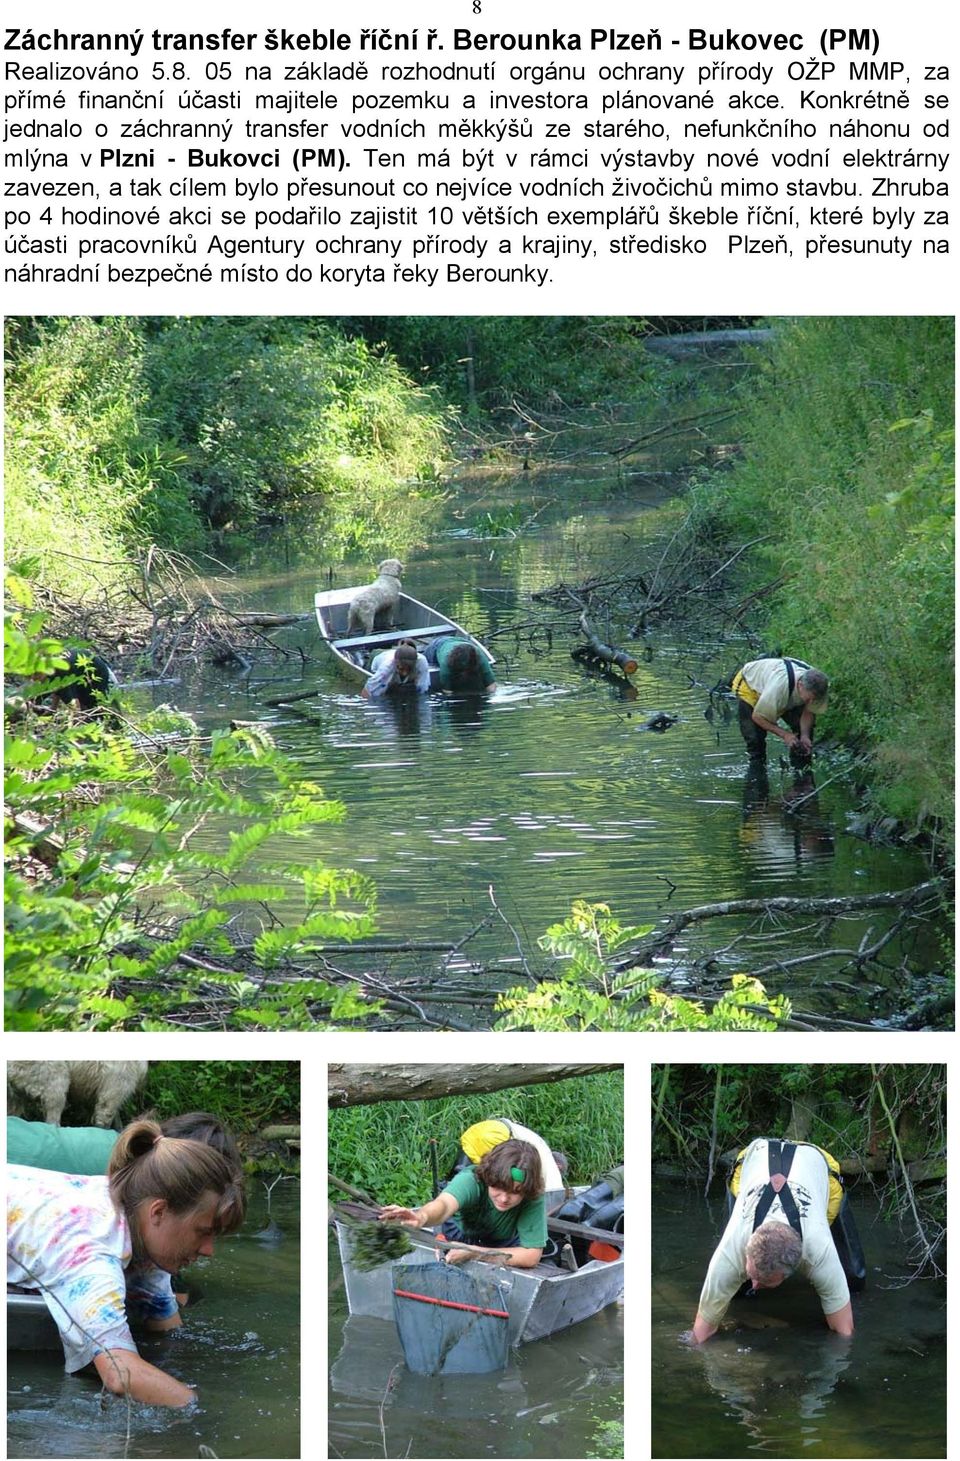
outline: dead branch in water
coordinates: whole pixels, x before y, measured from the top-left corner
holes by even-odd
[[[617,960],[616,969],[621,971],[646,963],[666,950],[683,930],[693,924],[717,917],[751,915],[772,918],[793,914],[813,914],[830,919],[869,908],[898,908],[904,906],[915,907],[926,900],[935,898],[945,887],[944,879],[937,878],[905,890],[823,898],[774,897],[766,899],[738,899],[699,906],[671,915],[660,928],[649,936],[624,958]]]
[[[183,659],[210,658],[214,663],[238,665],[247,674],[256,656],[289,659],[292,653],[268,637],[276,629],[310,619],[312,615],[248,610],[223,604],[204,581],[198,566],[185,556],[151,546],[134,557],[106,565],[88,559],[96,588],[84,600],[68,600],[46,588],[35,588],[36,605],[45,613],[49,630],[63,637],[90,641],[115,665],[126,662],[140,677],[148,665],[151,680],[168,681],[170,668]],[[92,570],[100,566],[127,570],[122,578],[101,579]]]
[[[635,673],[638,667],[637,659],[625,651],[608,645],[600,640],[584,612],[580,616],[578,621],[580,629],[587,641],[586,645],[577,646],[571,652],[573,658],[604,665],[615,665],[627,675]]]
[[[524,980],[548,987],[558,975],[556,962],[530,951],[499,908],[491,890],[492,911],[458,940],[380,941],[294,947],[278,967],[266,972],[256,962],[249,932],[234,943],[233,955],[214,957],[200,944],[177,956],[183,977],[172,971],[147,985],[125,977],[117,979],[111,992],[120,997],[165,991],[180,996],[177,1008],[164,1016],[167,1025],[193,1030],[230,1028],[235,1022],[237,976],[253,982],[260,997],[276,1000],[288,992],[306,1025],[373,1028],[379,1031],[428,1029],[473,1032],[494,1027],[500,993]],[[717,917],[740,916],[746,925],[724,946],[685,955],[673,970],[662,965],[656,971],[656,988],[709,1008],[725,997],[732,969],[744,970],[790,994],[794,1006],[788,1018],[778,1018],[763,1006],[754,1012],[784,1029],[806,1031],[874,1031],[880,1011],[868,1002],[879,977],[884,993],[883,1016],[912,1029],[948,1019],[952,1005],[941,991],[916,993],[915,975],[905,952],[893,964],[881,962],[884,951],[944,898],[945,880],[935,879],[904,891],[845,897],[744,899],[698,906],[664,919],[659,928],[628,952],[607,959],[603,993],[626,970],[661,959],[668,946],[684,929]],[[873,908],[892,912],[892,924],[831,947],[824,933],[837,919]],[[501,954],[469,959],[466,945],[500,920],[509,939]],[[638,984],[609,996],[612,1011],[634,1006],[642,1013],[646,975]],[[356,1019],[334,1016],[338,990],[348,990],[369,1013]],[[824,961],[825,976],[806,984],[800,971]],[[819,1009],[802,1008],[797,989],[810,990]],[[855,1018],[847,1018],[842,1007],[849,994],[856,1000]],[[155,936],[175,937],[175,926]],[[851,974],[839,979],[845,964]]]
[[[731,569],[748,551],[765,540],[761,536],[727,550],[721,562],[706,556],[694,533],[690,515],[679,524],[653,563],[630,564],[619,573],[590,578],[575,586],[561,582],[532,595],[534,601],[581,615],[587,613],[594,622],[600,617],[632,626],[626,631],[629,638],[643,637],[653,620],[701,611],[704,602],[722,604],[725,580]],[[736,607],[730,606],[727,611],[736,618]],[[741,601],[740,609],[746,608],[750,599]],[[590,637],[592,628],[583,631]]]

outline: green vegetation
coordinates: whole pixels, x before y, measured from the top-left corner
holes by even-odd
[[[316,502],[316,526],[329,557],[337,547],[403,547],[398,515],[408,534],[435,497],[451,419],[430,393],[411,384],[392,357],[317,321],[257,319],[76,319],[10,323],[7,340],[6,405],[6,557],[31,561],[31,579],[62,594],[80,597],[93,582],[116,581],[129,550],[152,542],[190,552],[203,548],[212,529],[251,532],[261,514],[282,512],[308,497]]]
[[[512,1119],[538,1132],[554,1150],[563,1150],[570,1159],[569,1179],[574,1184],[590,1183],[624,1159],[623,1081],[621,1072],[604,1072],[559,1082],[507,1089],[484,1095],[467,1095],[424,1101],[397,1101],[330,1111],[328,1119],[328,1153],[330,1173],[381,1200],[408,1205],[423,1202],[430,1189],[430,1140],[437,1139],[441,1177],[451,1168],[459,1152],[459,1134],[469,1126],[492,1115]],[[331,1189],[331,1199],[343,1197]]]
[[[791,1002],[784,996],[768,997],[762,982],[746,974],[733,975],[731,986],[709,1010],[704,1010],[702,1003],[660,991],[656,972],[634,967],[619,974],[611,972],[609,961],[617,950],[650,932],[650,927],[621,927],[606,905],[576,901],[569,917],[561,924],[553,925],[539,941],[541,948],[565,960],[558,973],[532,987],[521,986],[508,990],[498,998],[496,1009],[504,1012],[494,1028],[505,1030],[563,1031],[596,1029],[625,1031],[646,1030],[711,1030],[772,1031],[791,1016]]]
[[[93,580],[115,582],[128,544],[159,530],[153,508],[163,509],[170,467],[141,420],[145,407],[141,376],[143,342],[129,321],[52,320],[34,331],[25,331],[19,321],[8,322],[8,356],[5,380],[5,537],[7,560],[30,561],[30,577],[65,594],[80,597]],[[188,517],[195,540],[197,526]]]
[[[349,320],[348,327],[362,330],[368,342],[385,341],[406,368],[418,378],[430,380],[470,415],[498,409],[517,397],[529,402],[571,406],[625,401],[638,395],[644,387],[660,379],[661,371],[641,347],[646,328],[643,319],[628,316],[426,317],[367,317]]]
[[[833,778],[865,766],[880,809],[910,831],[950,835],[953,822],[953,346],[951,321],[934,318],[844,318],[778,322],[770,349],[709,366],[656,362],[643,348],[644,321],[625,317],[517,319],[73,318],[8,321],[6,522],[8,561],[7,673],[17,679],[50,672],[59,648],[34,606],[87,598],[94,585],[130,581],[129,557],[153,542],[187,551],[251,549],[259,525],[297,513],[298,546],[325,556],[403,548],[418,539],[442,495],[438,479],[458,422],[517,456],[505,418],[523,428],[515,398],[543,407],[545,453],[569,430],[579,448],[620,463],[619,492],[669,438],[689,466],[693,433],[730,432],[725,472],[700,473],[686,500],[705,578],[748,540],[763,539],[738,561],[770,652],[782,647],[823,666],[834,685],[824,731],[848,744],[828,769]],[[17,705],[7,742],[8,870],[7,1027],[17,1029],[301,1028],[365,1023],[379,1006],[350,987],[308,977],[317,945],[372,932],[376,894],[367,880],[275,849],[344,813],[255,732],[219,733],[203,745],[180,712],[155,712],[154,729],[184,732],[185,743],[149,754],[103,726],[77,728]],[[539,941],[555,961],[548,979],[505,991],[496,1007],[498,1030],[776,1030],[792,1019],[789,1001],[740,974],[711,1003],[665,993],[651,969],[616,970],[616,952],[645,931],[621,927],[605,905],[580,902]],[[584,531],[573,497],[590,485],[563,484],[557,498],[478,496],[463,513],[464,531],[491,538],[491,561],[527,555],[526,584],[541,572],[525,530],[548,505],[573,545]],[[484,622],[490,607],[467,579],[453,610],[468,622]],[[228,851],[208,852],[201,828],[232,822]],[[610,491],[614,473],[591,478]]]
[[[396,1225],[369,1221],[355,1223],[350,1240],[351,1255],[354,1266],[362,1272],[370,1271],[387,1263],[396,1261],[412,1250],[413,1245],[406,1230]]]
[[[622,1458],[625,1453],[624,1424],[622,1420],[617,1421],[607,1420],[598,1422],[597,1427],[586,1454],[590,1458]]]
[[[156,1061],[151,1064],[145,1086],[124,1113],[128,1118],[146,1108],[154,1109],[160,1119],[196,1110],[207,1110],[217,1116],[237,1135],[259,1132],[267,1124],[297,1123],[300,1119],[300,1080],[299,1061],[267,1061],[193,1060],[187,1061]]]
[[[215,1023],[240,1028],[310,1027],[318,1000],[336,1020],[370,1011],[352,992],[321,980],[277,981],[277,970],[319,941],[356,939],[372,932],[375,893],[368,881],[355,873],[332,870],[316,859],[272,862],[271,838],[308,839],[318,825],[345,814],[275,750],[242,731],[215,733],[209,746],[173,746],[151,760],[102,725],[87,727],[80,736],[57,716],[31,720],[30,712],[5,738],[6,878],[5,1007],[7,1028],[20,1030],[140,1028],[152,1031],[183,1027],[185,1008],[208,1006],[210,980],[215,978],[224,1001]],[[54,668],[61,645],[42,635],[42,619],[30,613],[29,587],[10,577],[6,591],[20,606],[4,622],[7,672],[31,679]],[[211,816],[231,823],[226,852],[214,852],[196,834]],[[243,960],[235,949],[237,923],[249,932]],[[256,875],[247,881],[245,868],[256,853]],[[281,905],[290,911],[282,924],[273,910]],[[199,963],[189,952],[200,946],[206,955]]]
[[[783,586],[765,598],[767,647],[797,653],[826,670],[833,684],[828,730],[864,748],[870,760],[879,806],[910,827],[953,826],[954,672],[953,325],[948,317],[802,319],[776,325],[776,342],[741,388],[741,429],[746,440],[743,458],[731,471],[702,480],[694,492],[703,527],[726,542],[766,537],[751,559],[752,587],[784,578]]]

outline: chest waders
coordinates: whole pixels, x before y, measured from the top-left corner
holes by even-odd
[[[754,1213],[753,1232],[761,1226],[775,1199],[779,1196],[783,1212],[798,1237],[803,1240],[801,1217],[795,1200],[787,1180],[797,1148],[795,1143],[770,1139],[767,1144],[768,1165],[770,1178],[759,1199]],[[783,1179],[777,1183],[773,1180],[778,1177]]]
[[[839,1164],[833,1156],[822,1148],[815,1147],[828,1166],[829,1182],[827,1217],[831,1235],[852,1293],[862,1291],[866,1285],[866,1263],[858,1232],[842,1183]],[[798,1236],[803,1238],[800,1214],[787,1181],[778,1183],[779,1193],[773,1181],[775,1177],[788,1177],[798,1145],[813,1145],[772,1139],[767,1141],[769,1181],[761,1193],[754,1216],[753,1231],[760,1226],[770,1209],[776,1196],[780,1197],[782,1212]],[[745,1149],[739,1153],[729,1179],[727,1197],[727,1216],[731,1216],[740,1185]],[[748,1280],[736,1297],[744,1296],[753,1290]]]

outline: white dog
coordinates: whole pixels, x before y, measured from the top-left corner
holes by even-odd
[[[93,1125],[106,1128],[113,1124],[122,1105],[136,1091],[146,1078],[148,1065],[146,1061],[16,1061],[7,1063],[8,1114],[19,1114],[23,1108],[19,1098],[26,1096],[40,1103],[45,1122],[59,1125],[68,1099],[92,1107]]]
[[[378,565],[378,579],[357,592],[350,603],[347,627],[348,635],[360,634],[367,635],[373,632],[375,623],[382,625],[388,622],[398,603],[401,586],[402,563],[395,559],[386,559]]]

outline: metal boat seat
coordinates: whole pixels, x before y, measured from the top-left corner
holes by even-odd
[[[408,629],[398,626],[388,631],[358,637],[337,639],[330,641],[336,649],[343,649],[358,646],[371,646],[378,643],[396,641],[402,638],[433,637],[454,632],[442,624],[420,628]]]

